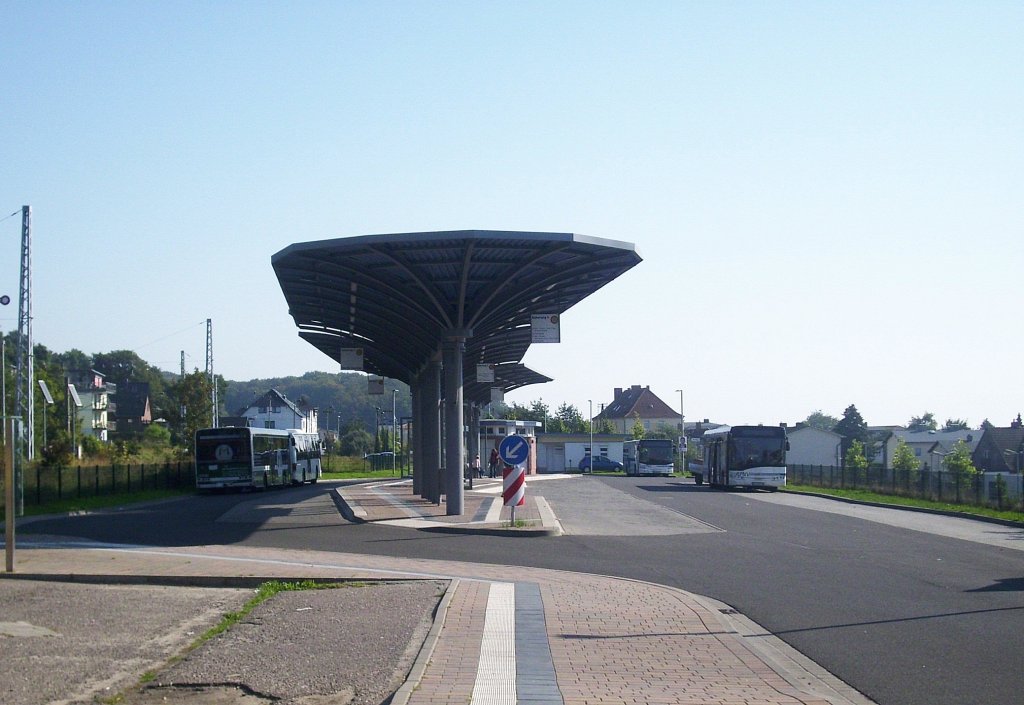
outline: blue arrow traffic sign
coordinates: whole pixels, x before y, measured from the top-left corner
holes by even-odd
[[[529,446],[528,442],[518,435],[511,435],[506,437],[499,443],[498,450],[499,455],[504,462],[513,466],[521,464],[525,462],[529,454]]]

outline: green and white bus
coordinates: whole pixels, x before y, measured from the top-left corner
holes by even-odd
[[[197,430],[195,438],[195,457],[196,487],[201,490],[266,488],[317,482],[321,476],[321,444],[318,435],[294,430],[266,429],[243,427],[220,427]]]

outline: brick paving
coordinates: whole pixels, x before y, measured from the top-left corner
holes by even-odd
[[[722,705],[868,705],[872,702],[742,617],[710,600],[676,589],[637,581],[552,570],[448,561],[233,546],[195,546],[169,549],[95,548],[19,549],[18,570],[23,573],[87,576],[201,576],[206,582],[235,577],[289,578],[357,577],[446,577],[453,580],[447,607],[436,618],[444,622],[425,646],[419,667],[412,669],[419,681],[402,690],[406,705],[465,705],[472,702],[491,582],[532,582],[539,586],[550,653],[562,701],[567,705],[701,704]],[[443,507],[412,497],[409,484],[386,482],[339,489],[347,510],[361,521],[386,522],[416,520],[457,530],[522,532],[525,541],[532,530],[552,530],[539,491],[528,492],[528,505],[520,508],[524,526],[510,526],[506,507],[494,522],[479,519],[495,495],[493,483],[478,480],[465,495],[465,515],[448,518]]]

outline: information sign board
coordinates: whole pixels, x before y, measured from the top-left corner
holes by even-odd
[[[531,317],[531,335],[532,343],[560,343],[560,318],[558,314],[533,314]]]

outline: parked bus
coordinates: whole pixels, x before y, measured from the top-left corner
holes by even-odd
[[[318,435],[294,430],[265,429],[242,427],[222,427],[197,430],[195,440],[196,489],[253,488],[300,484],[304,482],[316,483],[321,476],[321,444]]]
[[[660,475],[671,476],[674,471],[675,448],[672,440],[665,439],[642,439],[623,442],[623,467],[627,475]]]
[[[720,488],[737,487],[775,489],[786,486],[786,452],[789,446],[785,428],[768,426],[722,426],[705,432],[703,437],[704,465],[702,473],[694,473],[696,484],[701,485],[706,479],[711,486]]]

